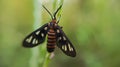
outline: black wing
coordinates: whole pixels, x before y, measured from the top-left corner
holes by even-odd
[[[61,27],[58,26],[57,30],[56,28],[56,33],[57,37],[56,35],[57,41],[57,45],[65,54],[69,56],[74,57],[76,56],[76,52],[72,44],[65,34],[62,30]]]
[[[48,27],[48,23],[44,25],[38,29],[34,31],[26,37],[23,41],[23,46],[26,47],[33,47],[38,45],[39,44],[43,43],[45,39],[47,33],[49,29]]]

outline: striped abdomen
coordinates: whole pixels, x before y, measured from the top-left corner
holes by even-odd
[[[47,47],[47,51],[49,52],[53,52],[55,48],[56,42],[56,38],[55,31],[52,29],[50,29],[48,33],[48,34]]]

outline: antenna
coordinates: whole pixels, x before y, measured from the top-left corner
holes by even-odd
[[[63,4],[61,5],[60,6],[55,12],[53,15],[54,19],[56,19],[56,15],[57,13],[61,8]]]
[[[44,9],[48,12],[52,19],[53,20],[54,19],[52,15],[48,9],[43,5],[42,5]]]

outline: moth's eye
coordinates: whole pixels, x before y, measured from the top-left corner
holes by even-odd
[[[51,21],[50,24],[50,26],[53,26],[54,25]]]

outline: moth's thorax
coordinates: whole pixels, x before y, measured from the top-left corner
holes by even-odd
[[[48,24],[49,28],[52,28],[53,29],[57,27],[58,25],[57,26],[56,20],[53,20],[49,23]]]

